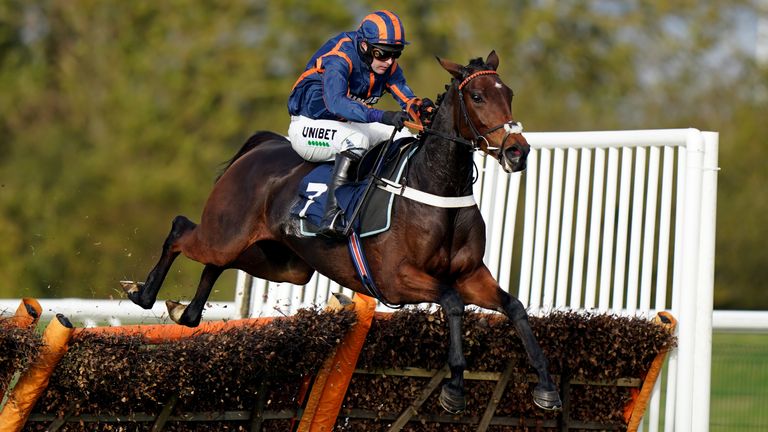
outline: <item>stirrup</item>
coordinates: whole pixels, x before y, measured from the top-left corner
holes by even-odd
[[[338,218],[344,214],[339,208],[331,219],[329,223],[325,224],[325,218],[323,221],[323,227],[318,230],[316,234],[319,236],[330,239],[335,239],[339,240],[346,239],[347,237],[344,232],[344,229],[337,227],[337,221],[340,219]]]

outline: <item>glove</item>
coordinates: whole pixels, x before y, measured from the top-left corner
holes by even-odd
[[[430,111],[435,110],[436,106],[432,100],[428,98],[422,98],[421,101],[420,106],[420,110],[426,110]]]
[[[419,116],[422,122],[426,125],[431,123],[431,117],[435,110],[437,106],[428,98],[424,98],[420,100],[419,109]]]
[[[384,111],[382,116],[381,123],[394,126],[398,129],[402,129],[404,125],[404,122],[409,120],[408,114],[403,111]]]

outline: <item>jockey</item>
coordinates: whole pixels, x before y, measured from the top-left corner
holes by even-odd
[[[325,214],[319,234],[328,237],[342,237],[342,232],[337,220],[341,213],[335,197],[336,189],[349,181],[349,168],[371,146],[390,137],[394,128],[401,129],[410,116],[404,111],[383,111],[372,107],[385,91],[391,94],[404,110],[411,105],[426,109],[434,106],[430,100],[417,98],[407,84],[402,68],[396,62],[407,43],[404,28],[398,16],[386,9],[367,14],[355,32],[342,33],[327,41],[312,57],[293,87],[288,100],[288,108],[291,118],[288,134],[293,147],[300,156],[309,161],[316,162],[335,161],[333,174],[329,182]]]

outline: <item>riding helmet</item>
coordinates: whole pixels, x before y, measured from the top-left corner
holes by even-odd
[[[410,43],[405,40],[405,29],[399,17],[391,11],[385,10],[379,10],[368,15],[363,19],[357,31],[360,38],[370,44],[390,46],[401,49],[406,45]]]

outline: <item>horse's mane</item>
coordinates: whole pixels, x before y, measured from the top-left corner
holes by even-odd
[[[216,178],[216,182],[233,163],[258,145],[270,139],[281,140],[285,140],[285,137],[270,131],[257,131],[248,139],[234,156],[220,165],[222,166]]]
[[[465,68],[468,71],[472,70],[473,71],[484,69],[490,69],[490,68],[481,57],[471,59],[469,63]]]

